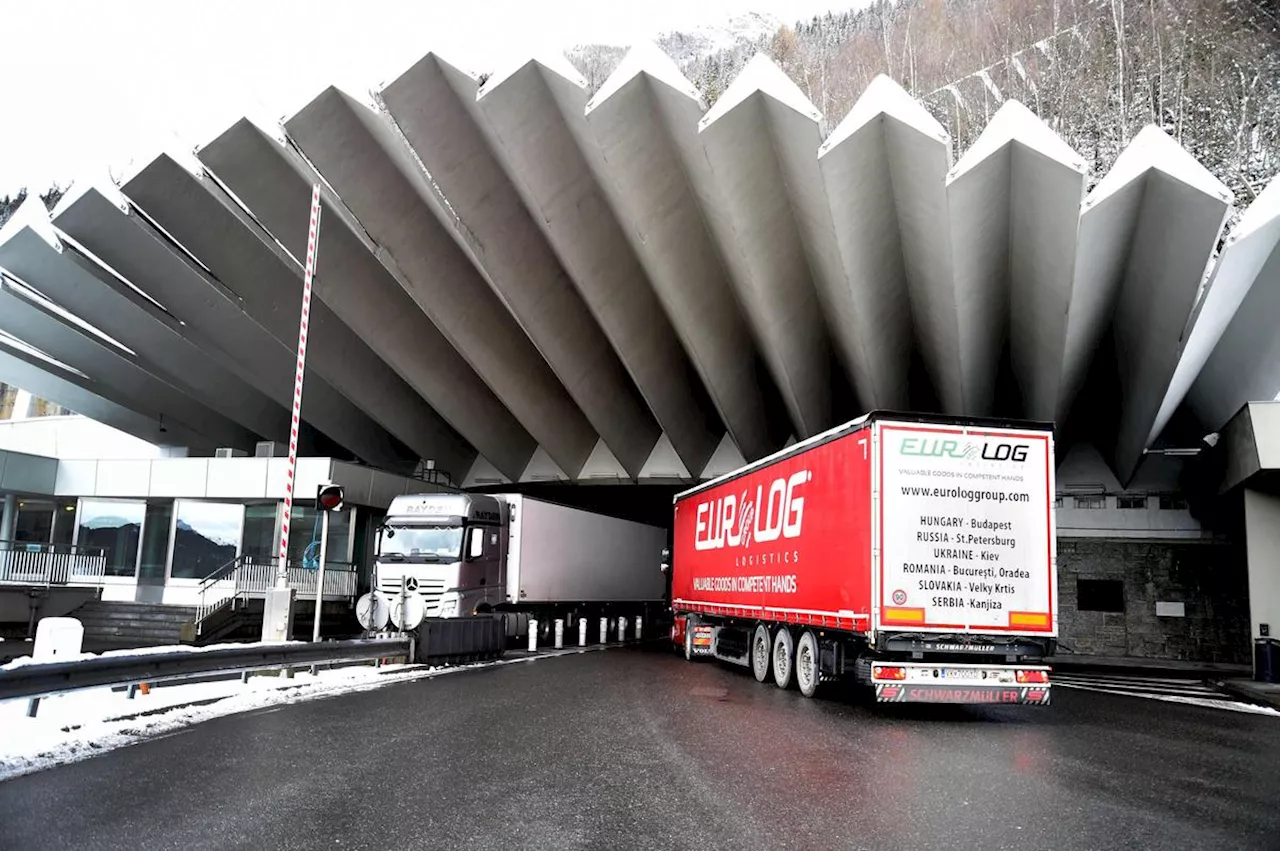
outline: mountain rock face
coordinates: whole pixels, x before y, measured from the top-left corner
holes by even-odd
[[[1015,99],[1029,107],[1087,161],[1093,182],[1108,171],[1125,145],[1146,125],[1159,125],[1234,192],[1245,207],[1280,166],[1280,10],[1273,1],[1231,2],[1224,0],[1054,0],[1036,3],[1010,0],[878,0],[859,10],[827,14],[788,27],[760,14],[740,17],[720,27],[665,34],[657,40],[712,105],[756,52],[765,52],[788,73],[834,128],[878,73],[889,75],[920,100],[950,133],[958,160],[1004,102]],[[595,91],[626,53],[622,46],[589,45],[566,52]]]

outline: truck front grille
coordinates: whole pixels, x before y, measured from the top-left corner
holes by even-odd
[[[423,600],[429,613],[438,608],[440,600],[445,590],[445,584],[444,580],[426,579],[419,579],[417,593]],[[380,577],[378,590],[387,598],[393,599],[399,596],[401,592],[401,577]]]

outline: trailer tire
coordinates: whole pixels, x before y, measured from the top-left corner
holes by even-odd
[[[796,647],[795,656],[795,679],[800,692],[806,697],[813,697],[816,693],[821,682],[820,663],[820,652],[817,638],[813,630],[805,630],[802,635]]]
[[[751,662],[752,672],[756,680],[761,683],[767,682],[770,672],[771,650],[771,642],[768,628],[765,624],[761,623],[756,626],[753,635],[751,645]]]
[[[794,640],[788,629],[784,626],[779,628],[774,638],[772,658],[775,683],[782,689],[788,689],[794,681],[795,653]]]

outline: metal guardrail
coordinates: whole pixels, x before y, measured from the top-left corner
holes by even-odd
[[[64,662],[36,662],[0,672],[0,700],[41,697],[81,689],[178,680],[221,672],[230,673],[266,669],[365,661],[413,655],[413,641],[407,638],[353,640],[313,643],[235,646],[199,651],[180,651],[134,655],[103,656]]]
[[[13,583],[47,585],[100,585],[105,572],[106,558],[103,548],[88,548],[62,544],[35,543],[0,540],[0,583]]]

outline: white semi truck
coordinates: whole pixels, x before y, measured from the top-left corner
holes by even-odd
[[[390,599],[409,592],[421,596],[427,618],[447,618],[489,613],[507,613],[508,633],[525,636],[529,619],[536,619],[544,636],[554,620],[562,618],[570,628],[579,617],[632,617],[659,612],[663,608],[665,579],[652,567],[666,540],[666,530],[516,494],[422,494],[395,497],[378,535],[375,588]]]

